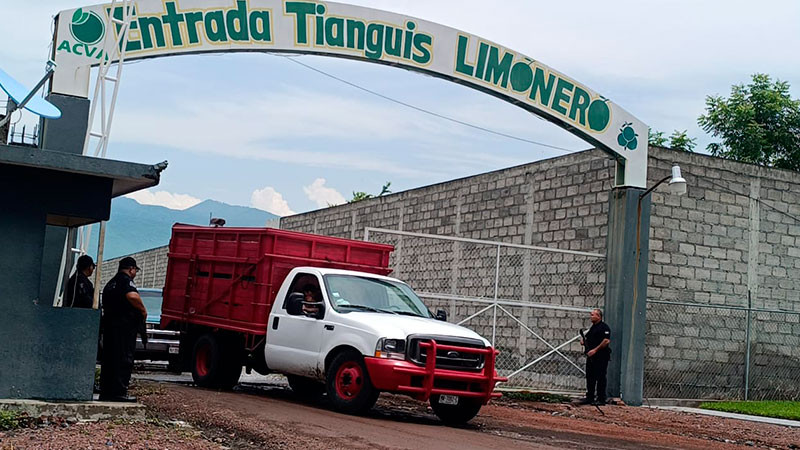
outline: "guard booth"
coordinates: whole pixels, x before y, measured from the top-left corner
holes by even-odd
[[[54,290],[51,281],[58,278],[58,264],[53,264],[63,250],[65,230],[109,219],[112,198],[157,185],[164,166],[142,164],[87,157],[79,154],[35,148],[0,145],[0,297],[0,398],[26,398],[56,400],[92,400],[92,394],[100,315],[99,309],[53,308]],[[57,241],[59,253],[48,252],[48,240]]]

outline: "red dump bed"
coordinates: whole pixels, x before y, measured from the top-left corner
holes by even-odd
[[[285,278],[292,269],[299,266],[309,266],[353,270],[385,275],[392,271],[388,268],[389,256],[394,246],[267,228],[217,228],[175,224],[169,246],[168,263],[161,314],[161,323],[164,328],[178,328],[183,324],[196,324],[254,334],[264,335],[272,303]]]

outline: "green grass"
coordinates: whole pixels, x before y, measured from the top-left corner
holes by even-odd
[[[706,402],[701,404],[700,408],[705,409],[735,413],[770,417],[793,420],[800,420],[800,402],[796,401],[752,401],[750,402]]]
[[[520,392],[511,391],[509,392],[502,392],[503,398],[515,400],[519,400],[535,402],[556,403],[567,403],[571,401],[570,397],[562,395],[545,393],[543,393],[522,391]]]
[[[0,431],[6,431],[15,429],[21,426],[23,419],[23,415],[15,411],[0,410]]]

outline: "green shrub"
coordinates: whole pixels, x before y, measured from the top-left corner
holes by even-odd
[[[15,429],[21,426],[23,417],[23,414],[15,411],[0,410],[0,431],[6,431]]]

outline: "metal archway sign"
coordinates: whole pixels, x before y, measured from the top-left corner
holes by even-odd
[[[532,58],[472,34],[416,18],[374,9],[330,2],[262,0],[140,0],[131,3],[130,20],[127,42],[118,35],[123,28],[121,7],[103,4],[62,11],[58,15],[54,43],[54,58],[59,67],[52,80],[51,92],[88,98],[91,67],[100,64],[114,54],[114,45],[124,45],[125,60],[211,52],[237,52],[250,51],[323,55],[391,65],[428,74],[471,87],[514,104],[552,122],[605,151],[618,161],[617,185],[646,188],[648,126],[611,101],[580,83]]]

